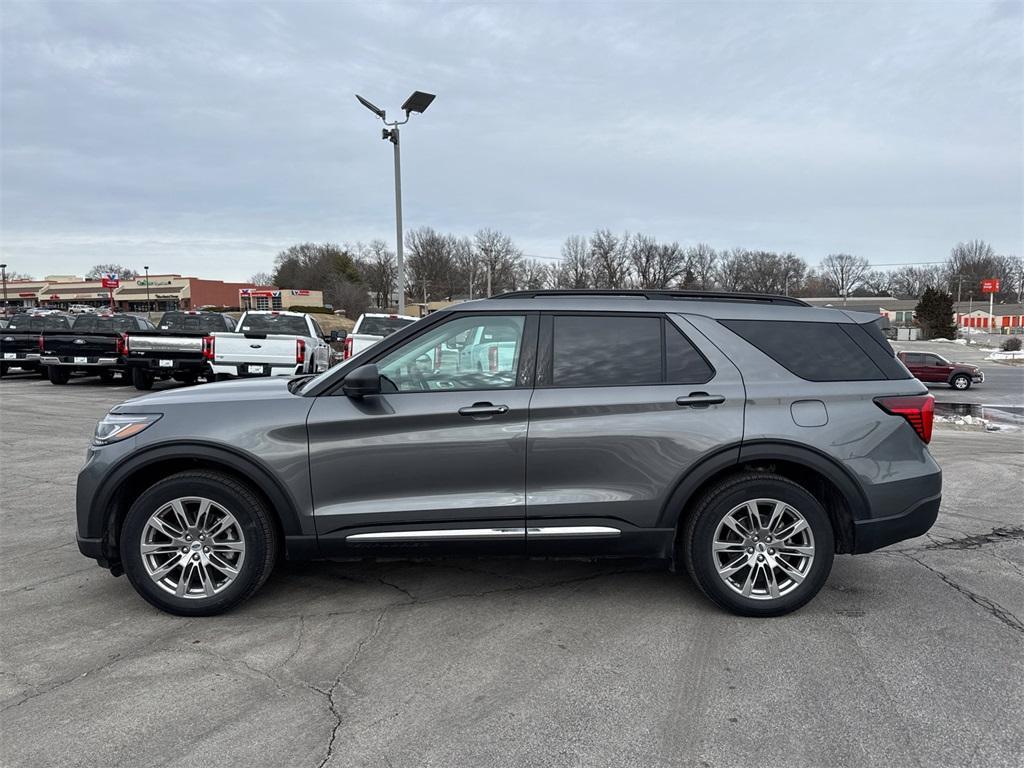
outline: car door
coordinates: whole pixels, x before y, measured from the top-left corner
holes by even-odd
[[[531,402],[527,457],[527,549],[530,554],[552,554],[569,552],[651,554],[652,549],[671,547],[672,530],[664,523],[669,495],[694,463],[720,450],[735,448],[742,439],[744,390],[738,369],[680,315],[550,313],[542,316],[538,349],[537,386]]]
[[[352,555],[371,549],[404,550],[441,549],[523,553],[525,533],[525,460],[528,410],[534,374],[537,316],[529,313],[457,313],[384,352],[368,351],[361,363],[378,365],[383,393],[354,400],[339,392],[318,397],[308,418],[310,468],[317,532],[323,554]],[[471,338],[499,334],[516,337],[516,354],[494,369],[462,368],[460,349]]]
[[[927,354],[922,356],[924,357],[929,378],[927,380],[933,382],[946,382],[952,373],[953,367],[950,363],[937,355]]]
[[[924,355],[917,353],[908,353],[903,354],[902,360],[909,371],[914,377],[922,381],[928,381],[928,377],[929,373],[925,364]]]

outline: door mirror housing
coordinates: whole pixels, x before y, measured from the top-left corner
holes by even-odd
[[[377,395],[381,393],[381,378],[376,364],[368,364],[359,367],[347,374],[342,384],[342,391],[347,397],[360,398],[370,395]]]

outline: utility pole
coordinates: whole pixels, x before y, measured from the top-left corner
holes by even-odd
[[[405,270],[403,248],[403,237],[399,126],[408,122],[413,111],[422,114],[434,99],[434,95],[418,91],[414,91],[401,107],[406,116],[404,120],[388,122],[384,111],[356,93],[356,97],[362,105],[379,117],[386,126],[382,133],[382,139],[391,141],[394,149],[394,167],[396,218],[396,244],[398,296],[398,314],[405,314]]]
[[[491,265],[489,260],[487,265],[486,282],[486,294],[487,298],[491,298],[492,284],[492,274]]]
[[[146,287],[147,303],[147,319],[152,312],[152,307],[150,295],[149,266],[144,266]]]
[[[3,301],[4,311],[8,308],[7,282],[6,269],[7,264],[0,264],[0,274],[2,274],[3,297]]]

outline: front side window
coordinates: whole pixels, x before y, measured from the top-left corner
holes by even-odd
[[[525,317],[518,315],[460,317],[446,322],[407,342],[377,361],[384,392],[427,392],[434,391],[508,389],[516,386],[517,374],[522,347]]]

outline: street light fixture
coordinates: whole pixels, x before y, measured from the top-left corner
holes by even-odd
[[[396,242],[398,301],[398,314],[405,314],[405,276],[403,250],[403,237],[400,156],[399,126],[408,122],[412,113],[423,113],[434,99],[435,95],[415,90],[406,100],[401,108],[405,113],[405,120],[388,122],[386,118],[386,112],[356,93],[357,100],[380,119],[387,126],[382,133],[382,139],[391,141],[394,147],[395,199],[396,203]]]

